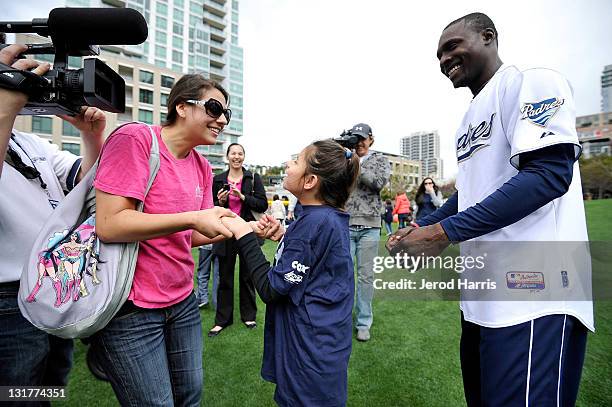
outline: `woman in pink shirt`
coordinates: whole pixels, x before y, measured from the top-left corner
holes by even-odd
[[[244,147],[237,143],[232,143],[228,147],[226,156],[229,164],[229,170],[214,176],[212,193],[217,205],[229,208],[232,212],[248,221],[256,220],[251,212],[263,213],[268,208],[268,204],[264,187],[259,175],[246,170],[243,166],[245,155]],[[238,248],[236,240],[234,238],[213,245],[213,252],[219,259],[219,282],[217,294],[217,306],[215,320],[215,326],[207,333],[211,337],[218,335],[222,329],[233,323],[234,281],[234,271]],[[256,302],[254,285],[243,259],[240,255],[239,272],[239,304],[241,319],[247,328],[251,329],[256,327]]]
[[[208,161],[193,149],[199,145],[212,145],[230,120],[231,111],[227,108],[228,94],[220,85],[199,75],[184,75],[174,86],[168,98],[168,114],[164,126],[152,126],[160,146],[160,169],[148,194],[144,196],[148,178],[151,135],[148,125],[133,123],[121,128],[105,143],[95,180],[97,211],[97,234],[103,242],[121,242],[140,241],[136,270],[128,301],[111,322],[92,338],[92,345],[121,405],[199,405],[203,383],[201,322],[193,287],[194,264],[191,254],[191,247],[217,242],[233,235],[220,222],[222,216],[235,216],[230,210],[213,206],[212,191],[212,170]],[[135,211],[137,201],[144,201],[144,212]]]

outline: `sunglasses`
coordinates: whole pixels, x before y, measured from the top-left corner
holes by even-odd
[[[217,119],[222,115],[224,116],[229,125],[231,118],[231,111],[228,107],[224,109],[222,104],[218,100],[210,98],[206,101],[196,100],[187,100],[186,103],[193,104],[204,108],[206,113],[212,118]]]
[[[22,160],[18,153],[9,146],[5,157],[5,161],[26,178],[29,179],[36,179],[40,177],[40,172],[34,167],[26,165]]]

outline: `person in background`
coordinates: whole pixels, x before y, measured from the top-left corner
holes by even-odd
[[[410,212],[411,214],[410,202],[407,196],[405,191],[397,191],[395,201],[395,206],[393,212],[394,216],[396,213],[398,216],[399,225],[398,227],[399,229],[403,228],[409,224],[410,220]]]
[[[393,205],[390,199],[386,199],[384,209],[383,219],[387,233],[387,237],[388,236],[392,233],[393,211]]]
[[[277,194],[273,195],[273,200],[271,208],[271,215],[282,224],[284,221],[286,216],[285,213],[285,207],[283,203]]]
[[[443,197],[441,192],[435,183],[432,178],[428,177],[423,180],[418,189],[415,198],[414,210],[416,214],[416,220],[421,219],[433,213],[438,208],[442,206],[443,202]]]
[[[218,258],[213,253],[213,244],[204,245],[199,248],[199,256],[197,274],[197,279],[198,283],[196,295],[198,302],[200,308],[207,307],[209,303],[209,295],[208,290],[211,273],[211,265],[213,270],[212,303],[214,308],[216,309],[217,294],[219,275],[219,265]]]
[[[373,322],[372,300],[374,293],[374,259],[378,254],[378,243],[380,239],[380,215],[382,207],[380,192],[390,179],[390,167],[388,159],[381,153],[370,150],[374,140],[371,127],[363,122],[353,126],[350,132],[358,138],[358,142],[355,147],[355,153],[360,159],[360,171],[357,183],[346,204],[346,210],[350,215],[349,225],[351,240],[351,253],[355,260],[357,272],[357,291],[355,307],[356,321],[356,339],[363,342],[370,340],[370,329]]]
[[[249,221],[256,220],[252,212],[263,213],[268,209],[268,203],[263,183],[259,174],[253,173],[243,167],[245,156],[244,147],[237,143],[231,143],[228,148],[226,154],[228,161],[229,169],[222,173],[216,175],[213,180],[212,192],[216,205],[228,208],[234,213]],[[218,335],[224,328],[233,324],[234,294],[234,271],[238,249],[235,238],[231,239],[213,245],[213,252],[219,259],[219,274],[220,278],[217,293],[217,304],[215,320],[215,325],[208,333],[209,338]],[[256,327],[256,315],[257,311],[254,285],[244,265],[245,260],[241,257],[239,265],[239,303],[241,319],[247,328],[252,329]]]

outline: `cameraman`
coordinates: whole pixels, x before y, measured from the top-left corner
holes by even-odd
[[[57,204],[64,198],[64,191],[69,191],[94,164],[102,145],[106,120],[103,112],[93,107],[86,108],[76,117],[61,116],[81,131],[85,154],[82,159],[64,151],[33,134],[22,133],[13,129],[15,119],[29,98],[23,93],[0,88],[0,245],[3,252],[0,262],[0,386],[65,386],[72,361],[73,341],[52,336],[34,327],[21,315],[17,303],[17,296],[22,268],[27,261],[32,243]],[[16,58],[28,47],[15,44],[0,50],[0,62],[19,70],[30,70],[40,76],[49,70],[49,64],[40,64],[33,60]],[[0,42],[5,43],[5,34],[0,33]]]
[[[346,204],[346,210],[350,215],[349,223],[351,252],[357,267],[357,278],[356,317],[357,341],[368,341],[370,337],[370,328],[373,320],[372,309],[373,287],[373,266],[374,258],[378,253],[378,243],[380,239],[380,221],[381,205],[380,192],[390,179],[390,166],[387,158],[380,153],[369,151],[374,141],[371,129],[369,125],[361,123],[352,127],[351,134],[358,136],[359,140],[355,148],[355,152],[360,158],[360,173],[357,183]]]

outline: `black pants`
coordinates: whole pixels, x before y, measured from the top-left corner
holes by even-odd
[[[216,311],[215,324],[224,327],[231,325],[233,321],[234,270],[238,249],[236,239],[230,239],[225,241],[226,249],[226,256],[219,256],[219,283],[217,295],[217,307]],[[245,259],[240,255],[239,272],[239,303],[241,319],[243,322],[248,321],[255,321],[257,309],[256,305],[254,284],[246,267]]]

